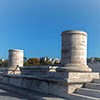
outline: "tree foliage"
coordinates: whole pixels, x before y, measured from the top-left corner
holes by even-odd
[[[52,65],[52,62],[48,60],[44,61],[40,61],[40,59],[36,58],[29,58],[28,60],[24,62],[24,66],[32,66],[45,65]]]
[[[87,58],[87,62],[89,63],[90,62],[100,62],[100,58],[96,57],[93,58],[92,56],[91,58]]]
[[[34,66],[37,65],[35,66],[40,65],[40,62],[38,58],[29,58],[24,64],[24,66]]]
[[[0,67],[8,67],[8,60],[3,60],[5,61],[0,60]]]

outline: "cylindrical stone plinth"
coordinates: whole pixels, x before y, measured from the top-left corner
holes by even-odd
[[[11,49],[9,51],[9,68],[14,68],[18,66],[23,66],[23,50]]]
[[[61,67],[56,70],[58,71],[91,71],[91,70],[87,65],[87,59],[86,61],[87,55],[87,33],[82,31],[74,30],[69,30],[71,31],[66,31],[62,32],[62,49],[61,53],[62,51],[61,60]]]

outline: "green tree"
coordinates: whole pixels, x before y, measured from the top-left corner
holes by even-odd
[[[42,62],[41,61],[40,65],[52,65],[52,62],[47,60],[48,61]]]
[[[3,60],[5,61],[0,60],[0,67],[8,67],[8,60]]]
[[[27,60],[28,61],[24,63],[24,66],[35,66],[40,65],[40,60],[37,58],[30,58]]]

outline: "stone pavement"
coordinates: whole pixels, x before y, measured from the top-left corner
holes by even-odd
[[[0,89],[0,100],[33,100],[28,97],[26,97],[20,94],[9,91],[4,89]]]

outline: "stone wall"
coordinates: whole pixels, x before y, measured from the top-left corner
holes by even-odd
[[[98,76],[99,78],[98,73],[93,73],[95,74],[91,73],[92,74],[88,73],[77,73],[79,72],[75,73],[77,72],[68,73],[68,74],[66,73],[67,74],[65,75],[70,78],[65,78],[62,76],[66,76],[64,75],[63,75],[64,73],[58,73],[54,72],[53,74],[51,71],[48,77],[33,76],[31,75],[1,75],[0,78],[0,82],[8,84],[22,88],[26,89],[33,90],[45,93],[47,93],[55,95],[62,97],[68,98],[66,97],[68,97],[67,93],[71,93],[75,91],[77,87],[78,88],[83,86],[83,83],[87,82],[91,82],[93,78],[98,78]],[[85,75],[85,79],[84,77]],[[61,77],[58,77],[59,76]]]
[[[35,69],[36,72],[34,72],[33,70],[32,75],[1,75],[0,78],[0,82],[3,83],[9,84],[13,86],[30,90],[33,90],[45,93],[56,95],[62,97],[69,98],[71,97],[67,97],[71,94],[69,93],[73,93],[76,89],[77,88],[78,88],[82,87],[84,83],[91,82],[93,78],[99,78],[99,77],[98,73],[92,73],[88,72],[88,73],[77,72],[73,72],[67,73],[59,72],[45,70],[43,69],[47,69],[48,68],[45,68],[41,69]],[[41,72],[43,73],[45,74],[41,74]],[[31,68],[28,69],[32,70]],[[27,69],[26,67],[25,71]],[[45,71],[46,71],[48,72],[46,73]],[[43,66],[46,67],[48,66]],[[43,67],[42,65],[41,67]]]

